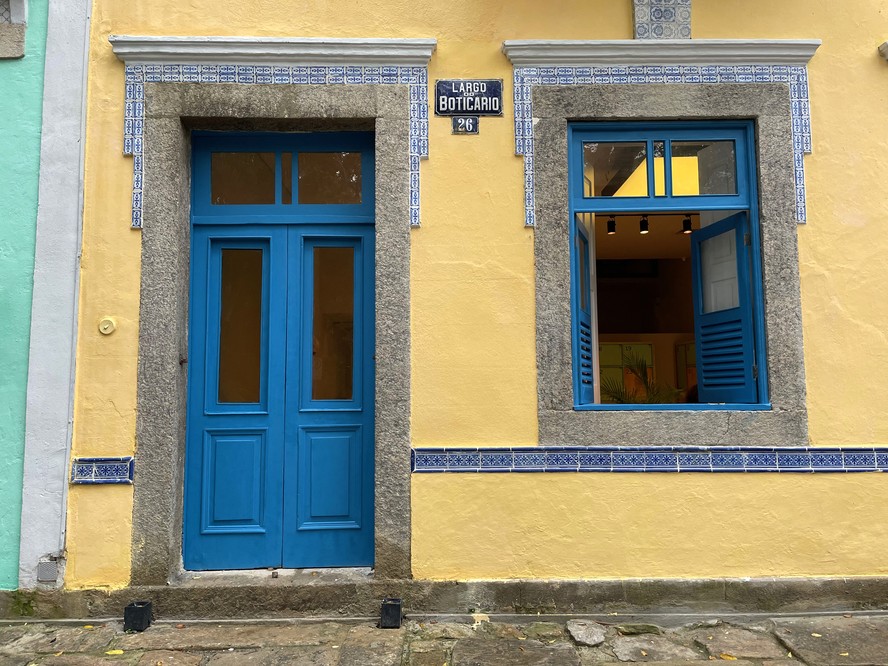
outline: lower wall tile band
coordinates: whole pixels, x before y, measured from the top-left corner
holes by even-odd
[[[527,447],[505,448],[420,448],[411,450],[411,470],[417,473],[452,472],[796,472],[879,472],[888,470],[888,448],[726,447]]]

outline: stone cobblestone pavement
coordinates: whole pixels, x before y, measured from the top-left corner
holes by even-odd
[[[445,617],[409,620],[398,630],[378,630],[370,620],[306,620],[239,622],[160,622],[141,633],[125,633],[118,622],[49,624],[38,622],[0,625],[0,666],[117,664],[139,666],[274,666],[288,664],[315,666],[578,666],[606,663],[645,663],[655,666],[699,666],[725,660],[740,666],[788,666],[795,663],[813,666],[888,666],[888,615],[817,615],[724,621],[714,618],[679,626],[675,619],[654,624],[647,620],[595,617],[561,618],[509,617],[507,621],[478,614],[459,621]]]

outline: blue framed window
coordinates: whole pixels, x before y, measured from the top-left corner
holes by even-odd
[[[572,323],[574,402],[577,410],[646,410],[769,409],[753,128],[752,121],[723,122],[579,123],[569,126],[569,173]]]
[[[294,223],[357,224],[373,222],[375,213],[375,175],[373,163],[374,139],[371,132],[292,133],[244,133],[201,131],[192,133],[193,160],[192,217],[194,224]]]

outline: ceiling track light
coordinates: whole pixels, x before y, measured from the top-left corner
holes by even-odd
[[[641,235],[645,235],[649,233],[649,225],[648,216],[644,215],[641,219],[639,225],[639,232]]]
[[[692,227],[692,222],[690,214],[686,214],[686,215],[682,222],[682,229],[681,233],[686,234],[691,234],[693,230]]]
[[[611,215],[607,222],[607,235],[616,235],[616,221],[615,216]]]

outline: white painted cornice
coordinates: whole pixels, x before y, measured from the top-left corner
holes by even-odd
[[[888,60],[888,41],[886,41],[879,46],[879,52],[881,56],[887,60]]]
[[[508,40],[503,42],[502,51],[515,66],[548,66],[561,65],[584,66],[642,65],[742,65],[757,64],[805,66],[821,44],[821,40],[747,40],[681,39],[674,40]]]
[[[304,38],[149,36],[110,35],[109,40],[116,56],[127,64],[152,64],[165,63],[188,64],[369,65],[426,66],[436,47],[436,39],[340,38]]]

